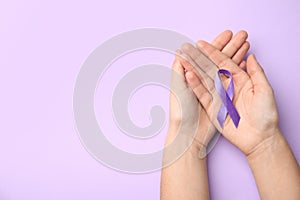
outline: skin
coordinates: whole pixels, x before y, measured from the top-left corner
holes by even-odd
[[[247,59],[246,63],[242,64],[242,68],[246,68],[246,72],[234,62],[235,58],[221,51],[212,45],[204,41],[199,41],[196,46],[221,69],[228,69],[233,75],[233,80],[235,85],[233,102],[241,117],[239,125],[237,129],[228,115],[224,125],[220,130],[224,137],[241,150],[245,155],[254,175],[261,199],[289,199],[293,200],[300,199],[300,172],[298,164],[288,144],[284,138],[278,126],[278,114],[273,90],[268,81],[262,68],[257,61],[254,55],[250,55]],[[206,87],[205,82],[210,76],[203,77],[198,75],[197,71],[191,69],[195,67],[187,62],[183,62],[184,67],[189,70],[185,75],[188,83],[192,88],[195,94],[211,120],[217,126],[214,113],[215,108],[214,99],[218,98],[216,92]],[[226,85],[226,78],[224,78],[224,84]],[[199,195],[198,198],[203,199]]]
[[[182,92],[178,96],[190,103],[179,106],[174,95],[171,92],[170,99],[170,122],[168,134],[166,141],[166,145],[173,141],[177,134],[184,134],[189,135],[190,132],[194,132],[196,127],[201,127],[201,129],[197,129],[195,138],[190,147],[176,162],[162,169],[161,180],[161,200],[167,200],[184,199],[188,200],[193,199],[209,199],[209,197],[206,158],[202,159],[198,159],[198,153],[204,149],[216,130],[210,120],[205,110],[199,102],[192,90],[193,86],[184,81],[172,81],[171,88],[180,87]],[[232,31],[225,31],[218,36],[212,43],[215,48],[223,52],[224,54],[233,59],[235,64],[240,66],[241,69],[245,68],[245,63],[243,59],[250,46],[246,40],[248,35],[244,30],[239,32],[233,37]],[[182,58],[176,56],[172,69],[183,78],[190,73],[184,73],[184,68],[182,64]],[[193,113],[189,115],[181,115],[181,110],[189,109],[185,107],[189,107]],[[180,126],[186,127],[184,129],[184,133],[180,132]],[[197,114],[199,120],[194,120]]]

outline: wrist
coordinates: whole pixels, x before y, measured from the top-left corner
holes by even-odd
[[[288,144],[279,130],[272,138],[269,138],[256,148],[251,154],[247,155],[247,159],[255,179],[260,195],[261,199],[299,199],[300,195],[300,174],[299,167],[295,158]]]
[[[251,163],[258,161],[256,162],[266,161],[266,157],[267,158],[271,155],[273,155],[279,152],[283,148],[287,145],[283,136],[279,129],[275,131],[274,132],[274,133],[256,146],[248,153],[246,155],[248,161],[251,166]]]
[[[195,157],[199,158],[203,159],[202,158],[206,157],[206,149],[207,145],[197,139],[197,134],[199,133],[193,133],[193,131],[191,130],[186,130],[179,132],[180,126],[175,125],[170,125],[169,127],[168,134],[166,138],[165,145],[166,146],[170,144],[174,141],[176,137],[180,137],[178,141],[179,141],[180,144],[177,144],[178,149],[182,149],[181,146],[185,146],[187,147],[184,153],[184,154],[187,153],[191,154]]]

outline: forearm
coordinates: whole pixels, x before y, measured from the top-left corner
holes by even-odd
[[[188,200],[200,199],[202,200],[209,199],[208,180],[207,175],[207,171],[206,158],[202,159],[198,159],[199,144],[194,142],[184,154],[178,159],[170,165],[162,169],[161,178],[161,200],[181,200],[183,199]],[[173,135],[170,132],[169,135]]]
[[[254,152],[247,156],[248,161],[253,172],[260,195],[262,200],[274,200],[279,199],[292,200],[296,200],[300,199],[300,172],[298,164],[292,152],[282,134],[278,131],[273,137],[267,140],[254,151]]]

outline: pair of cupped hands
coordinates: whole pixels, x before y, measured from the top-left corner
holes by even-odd
[[[200,149],[205,149],[217,130],[228,140],[242,151],[247,156],[263,146],[266,141],[270,140],[280,133],[278,126],[278,115],[273,91],[262,68],[252,53],[244,60],[251,44],[247,41],[248,35],[246,31],[240,31],[233,36],[232,31],[225,31],[215,38],[211,44],[202,40],[197,42],[195,46],[189,43],[183,44],[180,50],[177,50],[174,62],[172,68],[172,79],[171,86],[172,92],[170,96],[170,123],[169,128],[173,130],[178,130],[178,134],[187,134],[194,133],[194,144]],[[232,78],[234,85],[234,96],[232,101],[240,116],[240,120],[237,128],[234,123],[228,114],[222,127],[216,117],[222,102],[214,86],[214,79],[219,69],[225,69],[232,73]],[[225,88],[228,86],[230,79],[225,76],[220,77]]]

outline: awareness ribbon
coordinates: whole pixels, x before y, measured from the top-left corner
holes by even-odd
[[[219,111],[217,118],[219,122],[221,127],[223,127],[227,114],[230,116],[235,126],[237,128],[240,120],[240,117],[235,107],[232,102],[233,97],[234,93],[234,85],[232,77],[232,74],[228,71],[224,69],[220,69],[217,73],[217,74],[214,81],[216,90],[220,97],[222,101],[222,104]],[[227,90],[225,90],[221,80],[220,79],[220,74],[224,74],[230,77],[230,82],[228,87]]]

